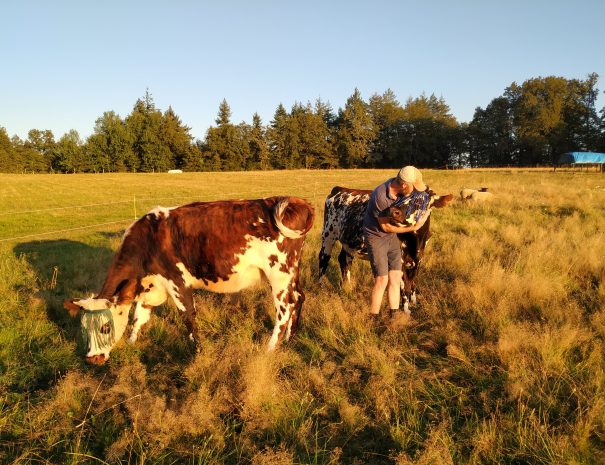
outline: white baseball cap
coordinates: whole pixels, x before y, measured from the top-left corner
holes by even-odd
[[[405,166],[398,172],[397,177],[398,181],[404,181],[413,185],[415,189],[422,192],[426,190],[426,186],[423,181],[421,172],[413,166]]]

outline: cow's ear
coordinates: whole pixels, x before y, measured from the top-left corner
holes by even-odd
[[[70,316],[74,317],[77,316],[81,309],[81,308],[82,307],[75,303],[76,302],[72,299],[73,300],[68,300],[64,301],[64,308],[69,312]]]
[[[440,208],[447,206],[453,199],[455,197],[451,194],[447,194],[439,197],[434,201],[433,207]]]

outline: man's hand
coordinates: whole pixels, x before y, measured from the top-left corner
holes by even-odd
[[[390,222],[390,218],[386,217],[378,217],[378,221],[383,231],[387,233],[399,233],[412,232],[416,230],[416,225],[408,226],[395,226]]]

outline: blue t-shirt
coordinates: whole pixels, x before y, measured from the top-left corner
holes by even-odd
[[[363,223],[364,234],[380,237],[385,237],[393,233],[388,233],[383,231],[377,219],[379,214],[391,206],[398,206],[407,205],[406,212],[406,223],[415,224],[426,210],[428,204],[429,196],[426,191],[421,192],[414,190],[409,196],[401,196],[391,197],[389,194],[389,187],[394,178],[392,178],[377,187],[372,193],[369,200]]]

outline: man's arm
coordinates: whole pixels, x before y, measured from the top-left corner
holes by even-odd
[[[416,225],[408,226],[395,226],[390,223],[390,219],[387,217],[378,217],[377,219],[382,230],[387,233],[399,233],[412,232],[416,230]]]

